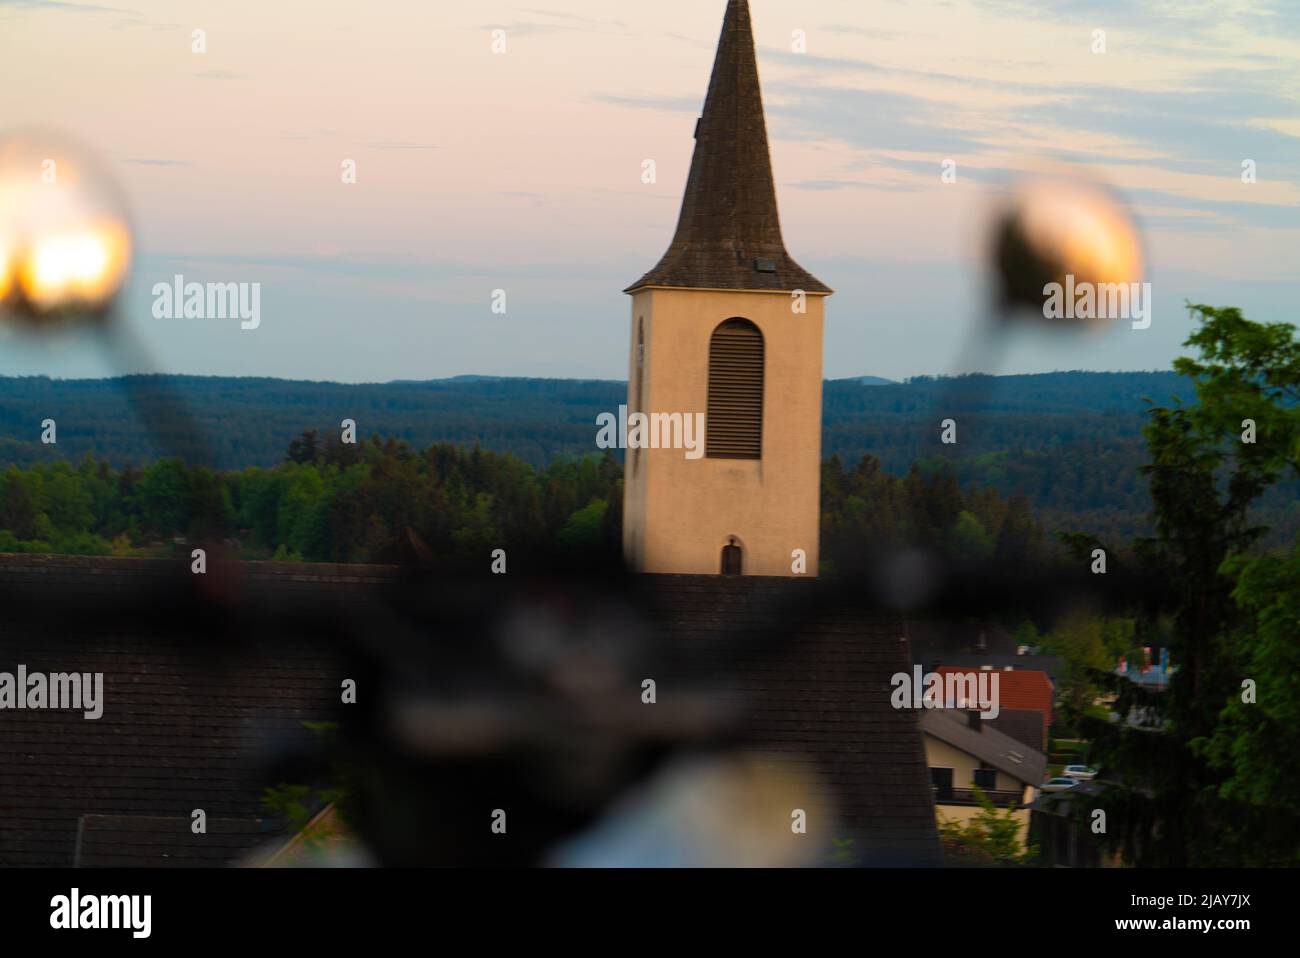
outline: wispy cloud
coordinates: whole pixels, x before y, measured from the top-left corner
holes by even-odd
[[[920,189],[918,185],[842,179],[815,179],[784,183],[780,186],[817,192],[848,190],[878,190],[892,192],[912,192]]]
[[[1205,35],[1222,32],[1226,28],[1243,30],[1252,35],[1271,33],[1300,34],[1300,7],[1292,0],[1147,0],[1136,4],[1128,0],[974,0],[975,5],[1010,16],[1044,20],[1066,20],[1082,22],[1101,28],[1108,23],[1127,29],[1140,29],[1155,36],[1173,27],[1185,34]]]
[[[438,150],[442,148],[436,145],[405,141],[391,140],[378,140],[370,142],[370,147],[375,150],[386,151],[417,151]]]
[[[485,24],[480,25],[474,29],[490,32],[503,29],[507,36],[524,36],[537,35],[578,29],[572,26],[542,23],[527,21],[522,22]]]
[[[626,21],[586,17],[565,12],[534,8],[524,8],[521,12],[593,26],[606,26],[627,27]]]
[[[893,90],[844,88],[802,83],[769,84],[773,94],[767,108],[773,135],[803,141],[837,141],[862,149],[936,153],[946,156],[984,151],[994,133],[959,111],[951,102]]]
[[[891,40],[905,36],[902,31],[871,27],[871,28],[840,24],[829,24],[820,28],[828,32],[854,36],[860,36],[874,39]]]
[[[134,15],[139,15],[139,11],[102,5],[73,2],[65,0],[0,0],[0,7],[10,7],[22,9],[42,10],[72,13],[108,13]]]
[[[138,157],[124,159],[124,162],[131,165],[135,165],[161,167],[187,167],[191,165],[190,161],[160,158]]]
[[[633,108],[648,109],[677,113],[696,113],[702,108],[703,96],[645,96],[606,94],[599,94],[592,97],[592,101]]]

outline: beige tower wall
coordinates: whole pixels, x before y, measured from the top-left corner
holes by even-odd
[[[687,459],[683,450],[651,449],[627,452],[625,477],[624,548],[629,564],[635,571],[653,573],[719,574],[722,550],[732,535],[742,544],[745,575],[792,576],[792,552],[799,548],[807,554],[807,575],[816,576],[819,558],[820,459],[824,296],[807,296],[805,314],[793,313],[790,293],[659,289],[642,289],[633,295],[628,410],[636,412],[639,388],[643,412],[707,413],[709,345],[715,327],[730,318],[747,318],[763,333],[765,348],[763,443],[761,460]],[[637,369],[638,324],[644,326],[644,368]]]

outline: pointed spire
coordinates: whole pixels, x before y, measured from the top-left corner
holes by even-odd
[[[697,125],[695,150],[677,229],[671,246],[657,266],[626,291],[631,292],[648,286],[714,289],[804,290],[810,293],[829,293],[830,289],[802,269],[786,252],[781,234],[766,131],[748,0],[729,0],[703,114]]]

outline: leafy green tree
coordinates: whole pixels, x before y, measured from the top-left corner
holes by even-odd
[[[560,550],[574,552],[596,550],[604,539],[604,519],[608,506],[607,501],[595,500],[582,509],[575,512],[558,532],[556,538],[556,545]]]
[[[318,432],[314,428],[305,431],[291,442],[286,457],[287,461],[302,465],[316,463],[319,453]]]
[[[1272,485],[1300,469],[1296,439],[1300,432],[1300,346],[1289,324],[1260,324],[1245,320],[1237,309],[1193,306],[1201,327],[1187,340],[1199,357],[1178,359],[1174,367],[1195,380],[1198,404],[1154,408],[1146,434],[1151,460],[1147,469],[1154,506],[1155,536],[1136,542],[1135,555],[1164,587],[1139,625],[1138,637],[1162,629],[1177,668],[1164,695],[1150,695],[1121,680],[1116,684],[1122,716],[1142,707],[1150,718],[1142,728],[1096,721],[1089,726],[1096,756],[1118,783],[1101,797],[1115,827],[1111,838],[1133,864],[1168,866],[1294,864],[1300,860],[1300,813],[1293,782],[1266,767],[1270,761],[1284,766],[1300,717],[1294,682],[1294,656],[1280,633],[1293,626],[1297,597],[1294,558],[1261,554],[1254,548],[1267,530],[1252,520],[1251,510]],[[1244,680],[1267,690],[1267,706],[1242,702]],[[1245,441],[1244,418],[1257,422],[1256,443]]]
[[[996,544],[975,514],[967,510],[961,510],[950,534],[952,551],[958,558],[977,561],[990,558],[994,552]]]
[[[1226,572],[1238,582],[1232,596],[1244,615],[1243,626],[1232,635],[1230,652],[1244,683],[1254,683],[1253,694],[1247,702],[1242,689],[1229,696],[1211,735],[1191,743],[1215,770],[1227,776],[1219,788],[1222,797],[1293,816],[1300,807],[1300,782],[1288,757],[1300,754],[1300,646],[1296,627],[1300,620],[1300,546],[1285,556],[1240,557],[1230,562]]]
[[[975,786],[972,791],[981,811],[965,822],[945,817],[942,812],[938,813],[939,830],[946,857],[951,863],[1004,866],[1033,864],[1038,858],[1037,846],[1025,844],[1026,823],[1017,818],[1017,809],[1010,807],[1000,810],[979,787]]]
[[[37,528],[37,515],[35,507],[18,470],[11,466],[4,476],[3,485],[0,489],[0,528],[8,531],[16,541],[35,538]]]
[[[492,497],[485,493],[478,493],[474,498],[474,505],[464,517],[462,526],[453,533],[453,543],[461,554],[479,556],[485,567],[492,550],[500,547],[504,540],[494,513]]]
[[[135,487],[135,497],[139,508],[141,525],[158,535],[165,536],[177,535],[188,527],[190,500],[188,478],[185,465],[179,459],[163,459],[146,468]]]
[[[1079,610],[1067,616],[1040,640],[1042,648],[1049,653],[1060,657],[1065,665],[1057,677],[1058,683],[1056,693],[1062,724],[1072,729],[1083,715],[1096,711],[1093,702],[1104,689],[1095,677],[1098,673],[1106,673],[1114,664],[1106,644],[1104,620]]]

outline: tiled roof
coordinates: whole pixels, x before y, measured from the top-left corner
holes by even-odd
[[[1004,709],[1021,710],[1032,710],[1041,716],[1045,735],[1050,726],[1053,704],[1053,685],[1047,673],[1042,671],[1015,669],[995,670],[999,678],[999,706]],[[980,669],[957,666],[941,666],[936,671],[939,675],[979,673]]]
[[[276,638],[228,655],[205,640],[205,623],[179,618],[187,607],[170,599],[192,586],[186,563],[145,560],[0,555],[0,606],[12,612],[0,633],[0,671],[104,673],[104,715],[91,721],[75,710],[0,710],[0,865],[69,866],[75,858],[79,820],[86,816],[82,863],[124,863],[138,854],[140,862],[195,860],[208,851],[242,851],[267,812],[260,802],[272,758],[286,750],[313,745],[304,722],[331,719],[342,680],[336,662],[309,633],[287,621]],[[288,609],[326,589],[365,601],[383,571],[349,566],[244,565],[241,588],[251,599],[269,599]],[[203,808],[210,826],[206,842],[190,834],[190,815]],[[105,847],[109,832],[126,844],[113,853]],[[79,613],[94,608],[105,617],[95,623]]]
[[[11,613],[0,635],[0,671],[104,672],[104,716],[91,722],[75,711],[0,710],[0,865],[71,865],[80,842],[82,864],[195,863],[237,858],[272,835],[266,830],[262,791],[282,778],[272,764],[282,754],[314,744],[304,723],[336,719],[343,666],[329,635],[373,633],[386,592],[402,575],[394,568],[252,563],[198,577],[187,574],[188,562],[0,555],[0,606]],[[842,607],[817,581],[683,576],[636,577],[664,666],[658,685],[660,710],[699,694],[738,716],[726,739],[786,772],[809,819],[809,840],[853,839],[851,855],[863,863],[938,864],[932,799],[916,713],[891,709],[889,678],[910,666],[900,621]],[[220,625],[193,618],[193,605],[175,597],[200,585],[223,596],[240,596]],[[190,833],[190,814],[203,808],[210,826],[206,841]],[[231,647],[243,630],[259,639]]]
[[[670,646],[678,675],[695,683],[711,679],[713,693],[721,699],[741,699],[744,712],[743,742],[747,748],[774,756],[804,776],[808,811],[838,809],[838,838],[852,838],[860,864],[935,864],[939,857],[929,776],[915,710],[895,710],[890,704],[892,675],[909,670],[910,661],[900,619],[844,606],[827,585],[814,580],[654,575],[643,577],[662,615],[661,639]],[[735,649],[751,643],[750,656],[733,668]],[[660,683],[660,702],[670,702],[671,689]]]
[[[782,239],[748,4],[745,0],[729,0],[704,109],[696,130],[696,145],[676,233],[662,260],[626,292],[648,287],[790,291],[827,294],[832,291],[796,263],[787,252]]]
[[[268,840],[268,828],[262,819],[235,819],[207,818],[202,834],[194,833],[191,816],[163,817],[89,814],[82,817],[78,824],[74,862],[77,867],[145,867],[222,866],[240,858]]]
[[[971,728],[963,711],[952,715],[943,710],[926,710],[921,722],[923,731],[1009,775],[1024,783],[1036,786],[1044,781],[1046,768],[1046,757],[1040,752],[992,728],[984,727],[982,721],[980,730]]]
[[[1040,712],[1035,711],[1003,708],[995,719],[984,720],[988,726],[1041,752],[1045,752],[1047,748],[1047,739]]]

